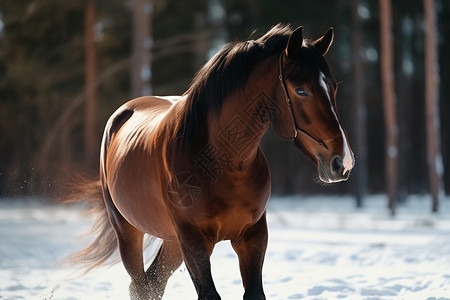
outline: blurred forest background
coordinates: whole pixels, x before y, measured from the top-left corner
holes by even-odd
[[[356,166],[349,181],[328,187],[313,183],[317,177],[316,167],[289,143],[283,142],[270,130],[262,142],[271,167],[274,194],[344,193],[357,195],[361,198],[368,193],[382,193],[394,190],[394,197],[400,201],[408,194],[424,194],[430,191],[429,159],[427,124],[440,125],[437,144],[442,154],[433,155],[440,190],[450,190],[450,84],[450,5],[450,1],[436,0],[431,12],[437,18],[432,33],[427,25],[425,15],[428,0],[276,0],[81,0],[73,1],[51,0],[0,0],[0,197],[32,195],[56,196],[63,181],[80,171],[95,174],[98,168],[98,155],[103,126],[114,110],[127,100],[143,94],[168,95],[183,94],[196,72],[225,42],[258,37],[278,22],[304,26],[306,37],[318,38],[330,27],[335,27],[335,42],[326,57],[339,84],[338,107],[356,157]],[[431,120],[426,117],[426,79],[430,77],[425,61],[427,35],[438,38],[431,49],[440,54],[434,62],[437,89],[434,96],[440,113]],[[392,55],[391,66],[394,97],[386,105],[386,87],[382,80],[383,39],[387,42]],[[382,17],[386,20],[391,36],[383,34]],[[398,140],[388,140],[393,131]],[[385,4],[392,4],[386,12]]]

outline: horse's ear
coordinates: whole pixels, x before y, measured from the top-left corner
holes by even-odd
[[[298,27],[290,36],[288,42],[285,52],[288,59],[295,59],[297,56],[303,43],[303,27]]]
[[[330,28],[326,33],[325,35],[313,42],[312,43],[313,46],[324,56],[328,51],[330,47],[333,42],[334,36],[334,29],[332,28]]]

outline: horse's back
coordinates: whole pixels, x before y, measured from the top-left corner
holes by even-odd
[[[154,235],[158,232],[162,233],[162,237],[173,234],[169,218],[163,202],[161,181],[159,177],[161,165],[161,152],[155,140],[162,126],[163,121],[171,107],[179,97],[174,95],[169,97],[143,97],[131,100],[120,107],[110,118],[105,129],[102,154],[102,161],[104,181],[109,191],[114,204],[123,217],[130,223],[142,231]]]
[[[127,102],[118,109],[118,111],[123,111],[128,110],[138,114],[141,113],[145,114],[144,118],[146,122],[152,122],[156,119],[163,117],[168,110],[181,96],[167,96],[163,97],[159,96],[148,96],[136,98]]]

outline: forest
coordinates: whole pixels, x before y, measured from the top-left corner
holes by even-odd
[[[72,1],[50,0],[0,0],[0,197],[31,196],[56,197],[67,188],[66,182],[81,174],[96,176],[102,131],[108,117],[125,101],[140,95],[176,95],[184,93],[197,70],[227,42],[257,38],[277,23],[303,26],[305,35],[313,39],[320,37],[332,26],[335,30],[335,41],[326,57],[339,84],[338,109],[356,157],[356,165],[348,182],[327,186],[316,185],[317,169],[295,147],[283,141],[270,129],[261,144],[271,166],[273,194],[350,194],[361,200],[366,194],[387,193],[393,202],[401,201],[409,194],[432,194],[439,198],[450,190],[450,92],[450,35],[450,0],[327,0],[309,1],[278,0],[188,0],[82,0]]]

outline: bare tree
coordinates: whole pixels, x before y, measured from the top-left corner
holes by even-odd
[[[152,0],[134,0],[133,17],[133,48],[131,80],[132,90],[132,96],[135,97],[152,94],[151,80],[152,76],[151,63],[151,50],[153,45],[152,30],[152,23],[154,6],[153,5]]]
[[[96,0],[88,0],[85,12],[85,53],[86,57],[85,70],[86,107],[85,114],[85,153],[86,161],[89,167],[94,167],[97,160],[98,145],[97,136],[98,99],[96,82],[97,78],[97,52],[94,35],[96,19]]]
[[[383,100],[385,119],[386,141],[386,156],[385,160],[386,168],[386,182],[387,192],[389,199],[389,207],[393,215],[396,211],[398,175],[397,161],[398,153],[398,130],[396,106],[396,98],[394,84],[393,53],[392,28],[392,9],[390,0],[379,0],[380,15],[381,59],[381,73],[383,96]]]
[[[355,149],[358,154],[358,159],[357,168],[355,169],[356,183],[356,206],[361,207],[363,203],[363,198],[367,192],[368,169],[367,158],[367,114],[367,107],[364,94],[365,89],[364,85],[365,81],[363,76],[364,72],[364,62],[362,58],[361,53],[363,46],[362,20],[358,12],[358,8],[360,4],[360,0],[352,0],[352,21],[353,27],[352,41],[353,55],[353,66],[352,83],[355,107],[357,112],[355,120],[356,138],[355,137],[356,145]]]
[[[425,102],[426,122],[427,144],[427,156],[428,176],[430,192],[432,197],[432,212],[437,212],[440,200],[444,199],[444,186],[443,182],[444,166],[440,146],[440,125],[439,102],[439,91],[440,83],[438,53],[438,34],[436,10],[434,0],[424,0],[425,24],[425,76],[426,80],[425,85]]]

